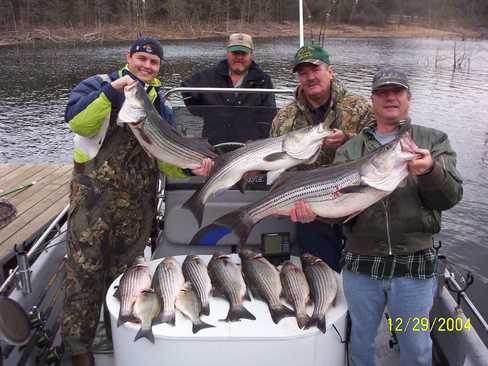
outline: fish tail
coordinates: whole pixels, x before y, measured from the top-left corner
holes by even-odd
[[[223,227],[227,228],[233,231],[239,238],[241,244],[245,244],[254,224],[249,214],[246,210],[239,209],[229,213],[221,217],[214,222],[215,225],[219,225]]]
[[[298,327],[301,329],[305,329],[307,328],[310,321],[310,317],[305,313],[301,314],[303,313],[298,314],[298,312],[296,315]]]
[[[200,321],[198,322],[193,324],[192,330],[194,334],[203,329],[207,328],[216,327],[213,325],[209,324],[202,321]]]
[[[325,316],[321,317],[313,315],[308,324],[306,328],[307,329],[313,326],[315,326],[321,330],[323,332],[321,333],[326,333],[327,324],[326,323],[326,318]]]
[[[170,325],[173,326],[175,325],[175,312],[173,311],[174,312],[161,314],[160,319],[161,323],[165,323]]]
[[[200,194],[200,190],[197,190],[182,206],[182,208],[189,210],[193,215],[198,223],[198,227],[201,227],[203,219],[204,203],[202,198]]]
[[[209,303],[207,301],[206,303],[202,305],[201,315],[208,315],[206,316],[210,315]]]
[[[270,307],[269,310],[270,314],[271,312],[271,318],[275,324],[279,323],[281,319],[286,318],[290,316],[295,316],[295,313],[288,307],[284,305],[279,306],[281,307],[275,308]]]
[[[240,209],[231,212],[221,217],[211,224],[201,229],[195,234],[190,243],[192,245],[215,245],[222,238],[232,232],[234,232],[239,238],[241,245],[246,242],[251,230],[255,223],[252,220],[247,211]]]
[[[123,324],[127,322],[131,322],[135,320],[134,316],[131,314],[125,315],[119,314],[119,316],[117,322],[117,327],[119,327]]]
[[[148,329],[144,329],[142,326],[134,338],[134,342],[143,337],[147,339],[152,343],[154,344],[155,343],[155,339],[152,330],[152,329],[150,326]]]
[[[230,306],[227,318],[224,320],[228,322],[238,321],[241,319],[243,319],[256,320],[255,316],[251,313],[241,304],[241,305]]]

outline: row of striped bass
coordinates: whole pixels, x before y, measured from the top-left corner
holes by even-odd
[[[363,158],[353,161],[305,171],[288,172],[283,174],[266,197],[260,200],[231,212],[219,218],[209,225],[203,228],[195,234],[190,244],[206,244],[207,238],[211,237],[216,242],[229,233],[234,232],[240,239],[241,244],[245,243],[253,227],[264,218],[273,215],[289,215],[296,202],[303,200],[309,204],[313,212],[318,216],[331,219],[349,220],[367,208],[393,192],[397,187],[408,175],[407,162],[418,157],[414,150],[415,144],[407,132],[409,124],[402,128],[398,138],[378,148]]]
[[[273,321],[276,325],[282,319],[286,317],[294,316],[293,311],[281,303],[280,297],[282,290],[279,271],[261,254],[248,249],[241,249],[239,255],[241,259],[242,267],[246,283],[248,284],[254,297],[262,299],[267,303]]]
[[[186,169],[194,169],[200,167],[203,159],[208,158],[215,159],[218,155],[211,149],[211,145],[201,139],[183,137],[165,121],[164,121],[155,108],[141,84],[137,82],[124,88],[125,100],[119,112],[117,123],[122,125],[127,123],[140,144],[149,155],[161,161]]]
[[[183,204],[183,208],[187,208],[192,212],[200,227],[202,222],[204,206],[208,199],[218,192],[229,188],[240,181],[242,183],[241,190],[243,192],[246,180],[244,176],[246,172],[255,171],[269,171],[268,180],[278,176],[286,170],[300,164],[312,164],[318,156],[324,139],[333,132],[323,123],[291,131],[283,136],[263,139],[251,142],[242,147],[219,156],[216,160],[214,169],[202,188],[197,191]]]

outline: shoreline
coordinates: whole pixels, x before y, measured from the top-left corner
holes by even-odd
[[[299,37],[298,23],[290,22],[279,23],[269,22],[270,23],[250,24],[225,28],[225,25],[220,27],[206,25],[198,28],[190,26],[184,28],[180,25],[151,26],[136,28],[125,26],[107,26],[100,29],[92,28],[81,29],[77,28],[60,28],[38,27],[29,30],[15,31],[3,31],[0,37],[0,46],[28,45],[37,43],[56,44],[88,44],[110,42],[131,42],[140,34],[151,35],[158,38],[162,41],[171,40],[190,40],[221,39],[225,40],[228,34],[241,31],[252,35],[254,39],[293,37]],[[325,37],[339,38],[420,38],[455,39],[488,39],[488,29],[476,30],[458,27],[454,30],[438,29],[420,25],[390,24],[382,27],[370,26],[359,26],[343,24],[336,24],[325,29]],[[309,24],[304,28],[305,38],[309,39],[312,33],[316,39],[322,30],[319,24]]]

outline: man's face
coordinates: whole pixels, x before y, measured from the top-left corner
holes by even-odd
[[[324,64],[316,65],[309,63],[301,64],[297,69],[297,73],[300,85],[305,95],[311,99],[318,99],[329,93],[333,76],[333,69],[328,65]]]
[[[379,89],[372,93],[372,101],[373,111],[377,120],[395,123],[408,117],[411,96],[407,89],[399,86]]]
[[[157,75],[160,69],[160,59],[158,56],[144,52],[136,52],[132,54],[133,55],[128,54],[127,59],[129,70],[137,77],[141,80],[147,83],[151,82]]]
[[[227,59],[229,67],[231,72],[239,75],[245,73],[249,68],[252,62],[252,53],[249,53],[241,51],[227,51]]]

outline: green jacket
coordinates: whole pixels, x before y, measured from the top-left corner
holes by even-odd
[[[441,131],[412,124],[410,133],[413,140],[421,148],[430,150],[434,161],[434,169],[429,173],[422,176],[408,176],[406,185],[397,187],[393,193],[362,212],[350,221],[344,224],[344,233],[346,237],[346,251],[358,254],[376,256],[399,255],[409,254],[432,246],[432,235],[439,232],[441,227],[441,211],[451,208],[461,200],[463,194],[462,179],[456,168],[456,154],[451,147],[447,135]],[[376,125],[374,121],[359,134],[338,149],[334,162],[339,163],[357,159],[369,153],[380,145],[373,135]]]
[[[356,134],[373,119],[370,106],[366,100],[362,97],[354,95],[348,93],[343,84],[338,80],[333,78],[331,88],[331,101],[328,113],[324,121],[329,128],[338,128],[345,132],[349,138]],[[314,121],[312,115],[311,108],[306,101],[301,88],[299,86],[295,93],[295,99],[289,104],[279,111],[272,122],[270,133],[270,137],[276,137],[288,133],[289,131],[313,125]],[[301,165],[299,169],[311,169],[321,165],[329,164],[334,160],[335,149],[332,149],[323,147],[319,157],[315,163],[311,165]]]

